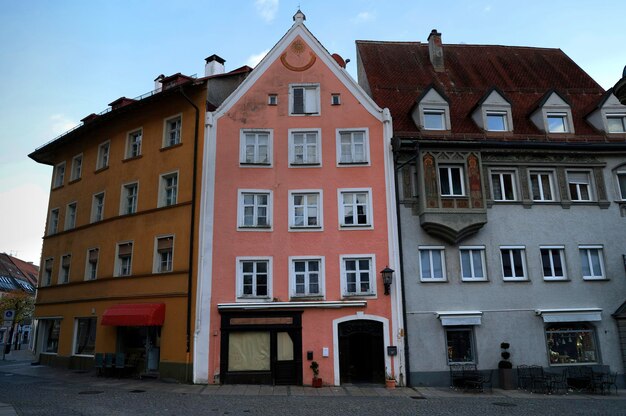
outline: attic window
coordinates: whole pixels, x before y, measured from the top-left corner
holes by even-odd
[[[569,132],[568,125],[567,113],[547,113],[547,125],[549,133],[565,133]]]
[[[626,114],[608,114],[607,117],[607,127],[608,133],[622,133],[626,132]]]
[[[331,97],[331,105],[339,105],[341,104],[340,95],[341,94],[332,94]]]
[[[319,84],[306,84],[304,85],[292,85],[290,89],[290,115],[319,115],[319,97],[320,93]]]
[[[423,116],[424,124],[423,122],[424,129],[431,130],[445,130],[445,110],[439,109],[424,109]]]
[[[277,94],[269,94],[268,97],[268,105],[275,106],[277,105],[278,97],[277,99]]]
[[[497,112],[492,111],[488,111],[486,114],[486,131],[508,131],[509,129],[507,125],[507,113],[499,111]]]

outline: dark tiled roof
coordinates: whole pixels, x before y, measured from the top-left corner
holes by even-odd
[[[590,141],[604,141],[604,135],[598,132],[585,120],[585,116],[598,105],[605,92],[595,81],[564,53],[559,49],[485,45],[443,45],[445,71],[435,72],[429,58],[428,45],[417,42],[395,42],[357,41],[357,51],[366,76],[366,82],[373,98],[379,106],[389,108],[393,117],[394,135],[399,136],[415,136],[419,131],[411,119],[410,112],[419,96],[430,86],[436,86],[449,100],[452,130],[451,138],[484,137],[484,133],[472,120],[471,113],[488,91],[497,88],[511,104],[514,130],[511,140],[549,140],[530,120],[530,115],[549,91],[555,91],[571,105],[576,137],[551,138],[555,140],[587,140],[588,135]]]

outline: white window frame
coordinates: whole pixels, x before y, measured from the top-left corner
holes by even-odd
[[[542,273],[543,279],[546,281],[557,281],[568,280],[565,255],[565,248],[563,245],[549,246],[543,245],[539,247],[540,249],[540,262]],[[556,251],[560,259],[563,275],[561,276],[555,275],[554,260],[553,256]],[[549,250],[549,258],[550,264],[546,265],[552,270],[550,275],[545,275],[545,266],[543,262],[543,250]]]
[[[626,113],[606,113],[605,118],[606,128],[606,132],[609,134],[622,134],[626,133]],[[609,119],[618,119],[621,121],[622,129],[618,131],[610,131]]]
[[[53,179],[53,184],[52,188],[55,189],[63,186],[64,184],[66,166],[66,162],[64,161],[60,163],[56,165],[55,164]]]
[[[290,298],[298,299],[303,298],[320,298],[325,299],[325,256],[289,256],[289,272],[290,280],[289,278]],[[305,270],[305,294],[296,294],[296,279],[295,262],[302,261],[306,262],[315,261],[319,262],[318,277],[318,281],[319,293],[315,294],[308,293],[309,279],[308,275],[311,271]]]
[[[568,112],[560,111],[547,111],[545,117],[546,129],[547,133],[552,134],[565,134],[570,133],[571,128],[570,127],[570,116]],[[557,118],[562,119],[564,131],[554,131],[550,129],[550,121],[551,117],[553,119]]]
[[[579,253],[581,260],[581,274],[584,280],[607,280],[608,278],[606,272],[604,258],[604,245],[578,245]],[[590,250],[597,250],[600,269],[600,275],[593,273],[592,261],[590,257]],[[586,260],[589,269],[592,273],[591,275],[585,275],[583,271],[582,264],[582,260]],[[585,255],[583,251],[587,252]]]
[[[59,222],[60,210],[58,207],[50,210],[50,212],[48,224],[48,233],[46,234],[51,235],[56,234],[59,230]]]
[[[488,275],[486,267],[486,250],[485,246],[459,246],[459,252],[460,270],[461,280],[466,282],[483,281],[488,281]],[[479,252],[483,276],[479,277],[475,277],[475,266],[473,252]],[[470,271],[471,277],[464,277],[463,256],[463,252],[469,252],[470,267]]]
[[[64,224],[64,230],[68,230],[72,229],[76,227],[77,208],[77,204],[76,200],[71,202],[66,205],[66,212]]]
[[[289,168],[297,168],[322,167],[322,130],[318,128],[307,129],[300,128],[296,129],[288,129],[288,146]],[[314,133],[316,141],[315,143],[316,155],[316,160],[314,161],[296,162],[296,156],[295,141],[294,134],[305,134],[307,133]],[[306,147],[302,150],[306,155]]]
[[[273,106],[279,105],[278,104],[278,95],[276,94],[268,94],[268,105]]]
[[[239,149],[240,153],[239,162],[241,167],[262,168],[271,168],[273,165],[273,129],[252,128],[248,129],[240,129],[240,147]],[[268,134],[267,155],[268,162],[262,162],[258,160],[258,134]],[[254,156],[254,160],[251,162],[246,161],[246,134],[255,134]]]
[[[301,190],[289,190],[289,231],[311,231],[316,232],[323,231],[324,227],[323,222],[323,191],[320,189],[305,189]],[[300,226],[296,225],[295,216],[295,206],[294,197],[301,195],[317,195],[318,202],[317,207],[317,225],[304,225]],[[305,223],[307,216],[308,209],[306,204],[303,209],[304,213]]]
[[[521,246],[511,245],[509,246],[499,246],[499,250],[501,269],[502,276],[504,281],[529,281],[527,264],[526,257],[526,246]],[[522,268],[523,272],[522,276],[517,276],[515,273],[515,265],[512,250],[521,250],[520,256],[522,263]],[[509,250],[509,259],[511,262],[512,271],[514,275],[512,276],[505,276],[504,269],[503,254],[502,250]]]
[[[97,337],[97,316],[90,316],[88,317],[74,317],[74,327],[72,343],[72,356],[81,357],[93,357],[95,353],[95,338],[94,341],[94,354],[79,354],[76,352],[78,344],[78,328],[79,320],[87,320],[87,319],[95,321],[94,324],[96,332]]]
[[[375,255],[370,253],[371,254],[352,254],[340,255],[340,273],[341,279],[342,297],[346,298],[363,297],[377,297],[377,272]],[[347,272],[346,267],[346,261],[359,261],[362,260],[369,260],[370,267],[369,272],[369,284],[370,290],[367,292],[362,292],[358,290],[355,292],[348,292]],[[360,286],[359,271],[357,271],[357,277],[356,283],[357,290]]]
[[[490,174],[491,194],[493,202],[513,202],[518,201],[517,182],[518,182],[517,175],[517,171],[514,169],[498,168],[490,169]],[[506,194],[505,183],[503,177],[506,175],[511,177],[511,182],[513,197],[512,199],[507,199]],[[500,189],[502,194],[502,198],[497,199],[495,194],[494,179],[494,175],[498,176],[497,180],[500,186]]]
[[[83,155],[81,152],[80,154],[76,155],[72,158],[72,163],[70,181],[75,181],[79,179],[81,179],[82,175]]]
[[[110,140],[108,140],[99,144],[96,165],[96,170],[104,169],[109,166],[110,156]]]
[[[134,249],[134,241],[125,241],[123,242],[119,242],[116,244],[114,277],[126,277],[132,275],[132,265]],[[123,264],[121,259],[119,253],[120,246],[128,244],[132,245],[131,246],[131,253],[129,257],[130,258],[128,268],[128,273],[122,273],[122,268]]]
[[[71,257],[72,257],[71,253],[67,253],[61,256],[60,257],[60,264],[57,284],[66,284],[70,282],[71,270]],[[70,265],[69,267],[65,268],[63,264],[64,263],[64,259],[66,258],[69,257]]]
[[[445,246],[418,246],[418,261],[420,280],[422,282],[446,282],[447,280],[446,260],[445,253]],[[441,263],[442,277],[432,277],[432,272],[434,263],[432,253],[434,251],[440,252]],[[428,256],[430,272],[430,276],[425,276],[424,272],[422,265],[422,252],[428,252]]]
[[[529,189],[531,198],[534,202],[553,202],[557,201],[556,189],[555,182],[555,174],[554,170],[546,169],[530,169],[528,172]],[[548,177],[549,186],[552,198],[550,199],[546,199],[544,194],[544,190],[540,178],[543,175],[547,175]],[[535,199],[533,193],[533,186],[532,182],[533,178],[533,175],[538,175],[539,194],[540,192],[539,199]]]
[[[289,114],[292,116],[317,116],[321,115],[320,90],[320,83],[301,83],[297,84],[289,84]],[[294,92],[295,89],[303,89],[303,113],[298,113],[294,112],[294,103],[295,99]],[[307,102],[309,106],[313,106],[316,108],[307,108]],[[316,110],[314,111],[306,111],[308,110]]]
[[[267,232],[273,230],[273,191],[266,189],[239,189],[238,192],[238,231],[258,231]],[[254,210],[254,225],[245,225],[244,220],[245,211],[244,202],[244,196],[251,194],[255,195]],[[267,195],[267,225],[257,225],[258,217],[256,195]]]
[[[126,146],[126,159],[131,159],[136,158],[142,155],[143,128],[139,128],[131,130],[127,133]]]
[[[339,93],[331,93],[331,105],[338,106],[336,105],[341,105],[341,94]]]
[[[360,127],[358,128],[348,128],[336,129],[336,165],[339,167],[351,167],[370,166],[371,164],[369,140],[369,128],[365,127]],[[349,161],[343,162],[341,158],[342,156],[342,150],[341,135],[349,133],[351,141],[350,148],[350,158],[354,160],[354,144],[353,133],[362,133],[364,138],[363,148],[364,160],[360,161]]]
[[[104,219],[104,212],[106,196],[105,191],[101,191],[92,195],[92,205],[90,218],[90,222],[93,223],[101,221]],[[102,198],[102,203],[101,208],[99,213],[98,198],[100,195]]]
[[[447,108],[424,107],[422,110],[422,125],[424,130],[437,131],[445,131],[449,129],[447,125],[447,114],[446,116]],[[427,115],[432,116],[438,116],[438,118],[441,122],[441,128],[435,127],[430,127],[426,126]]]
[[[98,272],[98,268],[100,261],[100,252],[99,247],[92,247],[87,250],[85,265],[85,271],[84,280],[86,281],[97,280]],[[95,264],[94,273],[93,277],[91,274],[92,269],[90,259],[90,253],[95,250],[99,251],[98,252],[98,259]]]
[[[485,124],[485,130],[491,132],[506,132],[511,131],[509,124],[510,113],[506,110],[499,110],[485,109],[485,121],[484,126]],[[495,116],[503,120],[503,129],[489,129],[489,118]]]
[[[54,257],[49,257],[44,259],[43,263],[42,272],[43,270],[41,285],[43,287],[51,286],[52,284],[52,279],[54,268]],[[47,268],[47,267],[48,261],[52,268],[48,269]]]
[[[134,214],[138,212],[138,203],[139,185],[138,181],[122,184],[121,188],[120,211],[120,215],[129,215]],[[133,202],[133,210],[129,210],[129,199],[131,195],[128,192],[131,186],[135,185],[135,196]]]
[[[160,235],[155,237],[154,241],[153,264],[153,273],[171,273],[174,269],[174,263],[175,237],[172,233],[167,235]],[[164,270],[162,267],[163,262],[162,261],[161,253],[158,248],[159,240],[163,239],[172,239],[172,246],[169,252],[169,260],[168,258],[169,269]]]
[[[441,164],[437,166],[437,170],[439,181],[439,192],[441,197],[466,197],[465,180],[465,164],[445,164]],[[458,169],[460,174],[460,179],[461,191],[460,195],[454,192],[454,188],[453,177],[451,173],[453,169]],[[446,194],[443,193],[442,185],[444,178],[448,183],[450,192]],[[445,169],[447,172],[445,179],[442,175],[440,170]]]
[[[615,178],[617,182],[617,185],[618,199],[622,201],[626,201],[626,170],[622,169],[616,171],[615,174]],[[620,183],[620,177],[623,177],[624,184],[623,189]]]
[[[272,292],[273,270],[273,257],[269,256],[240,256],[236,258],[236,274],[237,302],[260,302],[264,301],[271,302],[273,298]],[[243,276],[243,262],[247,261],[258,262],[267,262],[267,295],[257,296],[256,294],[250,295],[244,295],[243,292],[244,287]],[[253,288],[254,292],[256,292],[256,270],[254,273]]]
[[[339,228],[343,230],[354,230],[373,229],[374,227],[372,192],[372,188],[339,188],[337,192]],[[345,221],[343,198],[343,194],[363,194],[363,193],[367,194],[366,214],[367,224],[345,224],[344,219]],[[353,218],[358,217],[355,210],[353,212]],[[356,206],[355,202],[352,206]]]
[[[566,170],[566,176],[568,191],[570,196],[570,200],[575,203],[582,202],[591,202],[595,200],[594,196],[593,179],[593,175],[591,171],[587,170]],[[578,181],[570,177],[571,174],[582,174],[586,175],[587,182]],[[582,187],[586,185],[587,191],[588,199],[582,199]],[[575,196],[573,193],[571,188],[573,184],[575,188]]]
[[[163,122],[163,137],[162,148],[167,148],[175,146],[182,143],[182,123],[183,117],[182,113],[180,113],[175,115],[165,118]],[[178,127],[174,129],[170,129],[170,123],[177,120],[178,118]],[[177,137],[174,143],[171,143],[171,133],[176,131],[175,137]]]
[[[163,207],[176,205],[178,202],[179,176],[179,172],[177,169],[176,171],[165,173],[160,175],[159,179],[158,200],[157,207]],[[173,189],[173,201],[168,202],[168,190]],[[175,185],[168,185],[168,180],[173,178],[175,179]]]

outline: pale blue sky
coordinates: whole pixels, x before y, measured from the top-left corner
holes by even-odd
[[[87,114],[104,110],[108,103],[121,96],[134,97],[152,90],[154,77],[162,73],[203,74],[205,57],[215,53],[226,59],[226,69],[231,70],[246,64],[252,65],[286,33],[299,4],[307,18],[306,25],[327,49],[353,61],[347,67],[355,78],[355,40],[400,40],[425,42],[431,28],[439,29],[444,43],[493,44],[560,48],[607,90],[619,79],[626,61],[626,31],[624,25],[626,1],[509,1],[333,0],[150,1],[144,0],[35,0],[3,2],[0,14],[0,119],[0,226],[0,251],[10,252],[25,260],[38,264],[47,209],[51,169],[27,159],[27,154],[75,125]]]

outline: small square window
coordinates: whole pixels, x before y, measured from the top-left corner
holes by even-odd
[[[367,130],[345,131],[341,130],[338,133],[337,154],[338,153],[338,165],[361,165],[369,163],[369,151],[368,132]]]
[[[484,281],[487,277],[485,265],[485,249],[482,247],[460,247],[459,249],[461,264],[461,276],[463,281]]]
[[[110,141],[106,141],[108,142],[101,143],[98,148],[98,154],[96,166],[96,170],[102,169],[108,166],[109,162]]]
[[[608,133],[622,133],[626,132],[626,114],[615,114],[613,115],[607,115],[607,129]]]
[[[133,158],[137,157],[141,155],[142,137],[142,131],[143,130],[139,129],[128,134],[127,143],[127,147],[126,158]]]
[[[341,266],[343,293],[344,296],[362,296],[375,295],[375,283],[373,270],[373,257],[365,256],[353,257],[341,256]]]
[[[431,109],[424,109],[423,114],[424,125],[424,129],[431,130],[446,130],[445,114],[445,110]]]
[[[176,116],[165,120],[165,130],[163,147],[169,147],[177,145],[181,142],[182,118],[181,116]]]
[[[155,255],[154,260],[154,271],[157,273],[162,273],[171,272],[173,269],[173,260],[174,240],[174,236],[167,236],[165,237],[160,237],[156,239]]]
[[[441,196],[465,196],[464,188],[463,166],[455,166],[439,165],[439,173]]]
[[[319,115],[319,84],[312,84],[310,85],[297,85],[291,86],[290,103],[290,113],[293,115]]]
[[[579,247],[583,279],[588,280],[601,280],[606,279],[603,261],[603,250],[602,246],[581,246]]]
[[[275,106],[278,104],[278,96],[275,94],[269,94],[268,97],[268,105]]]
[[[419,247],[420,280],[424,282],[435,281],[446,281],[445,252],[443,247]]]
[[[569,132],[567,113],[547,113],[547,124],[549,133],[565,133]]]
[[[532,199],[537,202],[546,202],[555,201],[554,190],[554,174],[550,171],[533,171],[528,175],[530,176]]]
[[[357,191],[359,190],[339,190],[339,218],[341,227],[371,227],[372,223],[371,212],[371,199],[369,190]]]
[[[271,205],[272,193],[269,191],[239,191],[239,229],[262,229],[267,230],[271,229],[271,213],[272,215]]]
[[[509,131],[507,120],[507,112],[486,112],[486,130],[491,131]]]
[[[319,258],[291,258],[291,297],[318,297],[323,296],[323,259]]]
[[[475,361],[473,331],[471,327],[462,327],[456,328],[453,327],[449,328],[445,328],[447,353],[447,360],[448,364],[459,363],[474,363]]]
[[[499,171],[493,170],[491,173],[492,195],[494,201],[517,201],[515,171]]]
[[[542,263],[543,275],[545,280],[565,280],[566,278],[564,251],[563,247],[541,247],[540,250]]]
[[[55,188],[63,186],[64,182],[65,170],[66,164],[67,163],[63,162],[57,165],[56,164],[54,171],[53,188]]]
[[[240,139],[240,165],[255,165],[270,166],[271,164],[272,148],[272,132],[268,130],[245,130],[241,132]]]
[[[304,191],[300,192],[294,192],[290,193],[290,227],[293,229],[320,229],[322,225],[321,217],[322,218],[321,210],[322,212],[321,193],[319,192],[311,192]]]
[[[316,130],[317,131],[290,131],[289,143],[290,163],[292,165],[299,165],[303,166],[312,165],[319,165],[321,160],[320,131]]]
[[[591,185],[590,176],[589,172],[576,172],[568,171],[567,174],[568,186],[570,194],[571,201],[583,202],[592,200]]]
[[[83,158],[82,154],[80,155],[74,156],[73,160],[72,161],[72,167],[71,176],[70,180],[74,181],[80,179],[82,174],[82,162]]]
[[[340,94],[331,94],[331,105],[340,105],[341,103],[341,98]]]
[[[244,258],[238,258],[237,270],[238,274],[237,280],[238,298],[243,299],[269,299],[271,295],[271,259],[267,258],[252,259]]]
[[[521,247],[500,247],[501,255],[503,279],[506,281],[514,281],[527,280],[525,254],[525,249]]]

